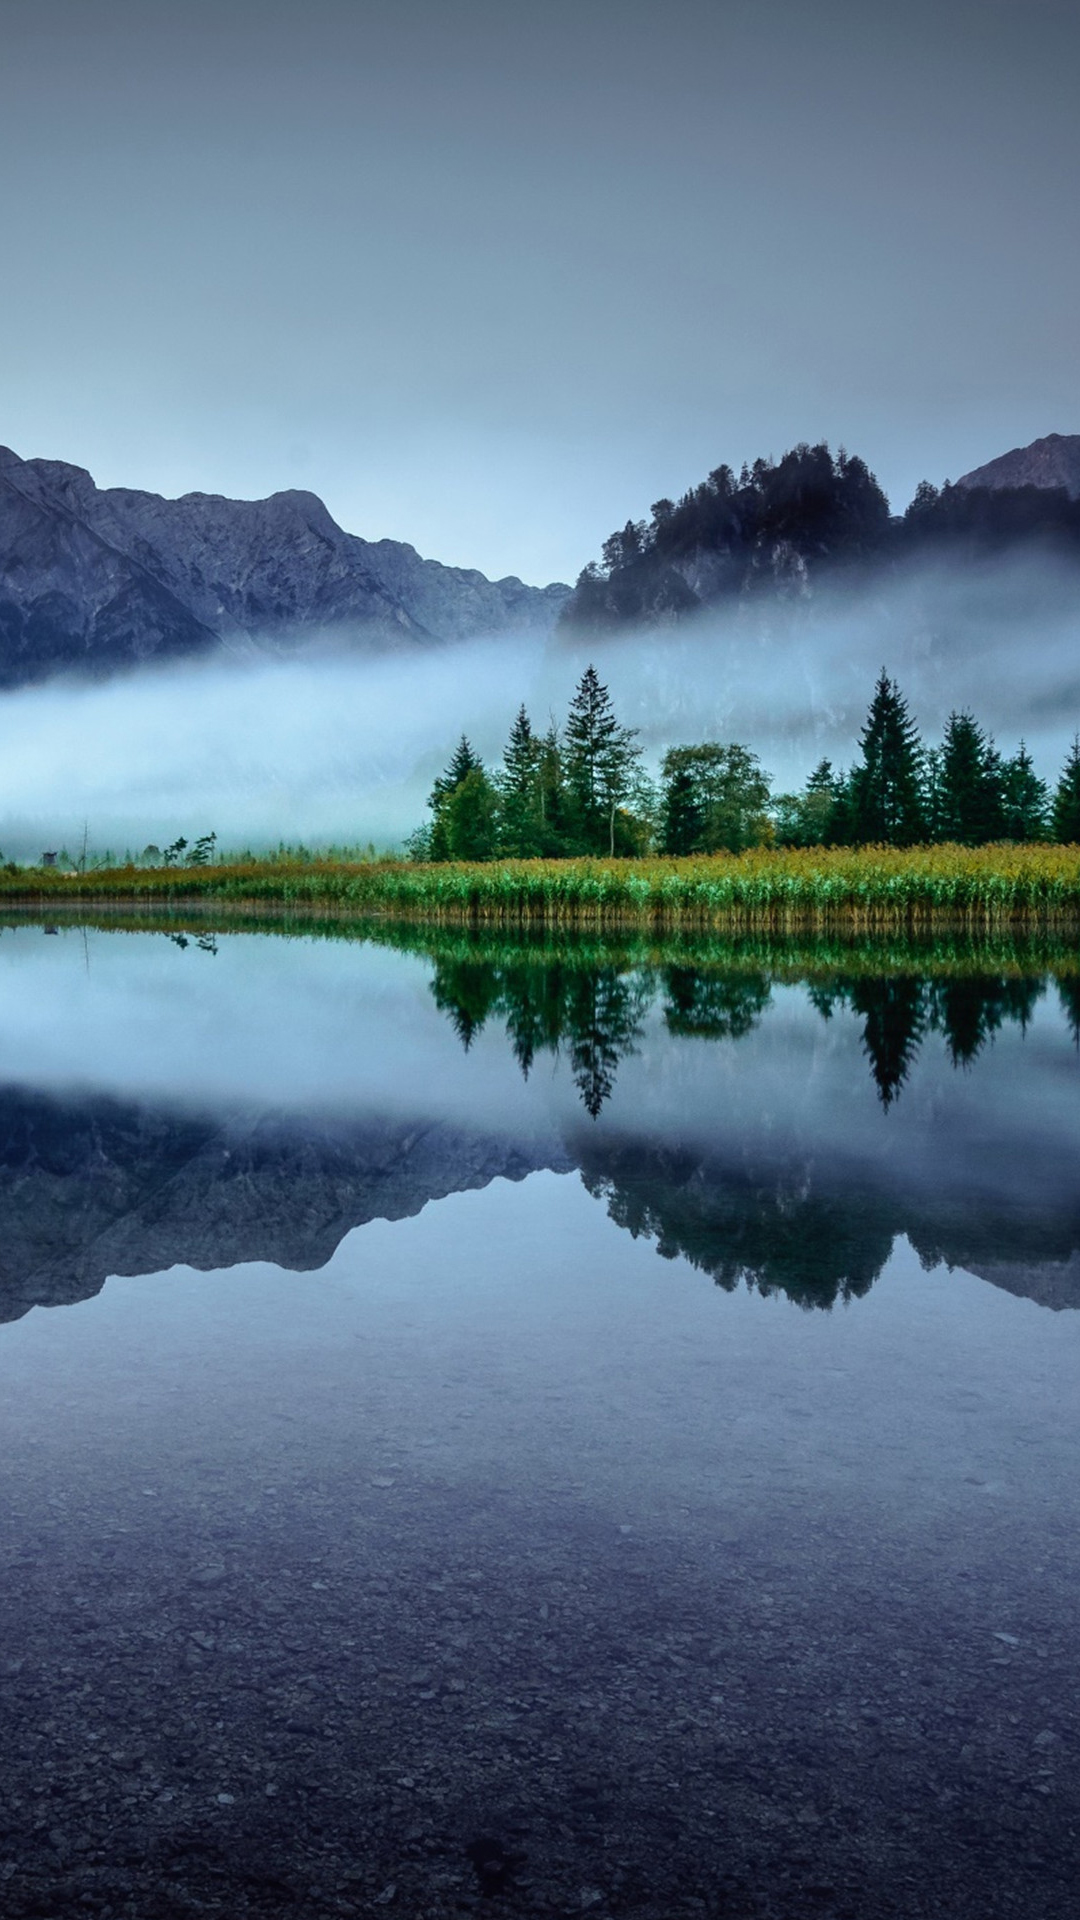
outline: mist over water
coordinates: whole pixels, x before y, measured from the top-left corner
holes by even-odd
[[[970,708],[1010,754],[1023,736],[1043,777],[1053,781],[1080,718],[1080,612],[1075,571],[1030,558],[974,567],[926,570],[883,583],[789,600],[763,597],[676,627],[586,639],[502,637],[371,659],[326,650],[252,663],[224,657],[92,682],[54,681],[0,698],[0,845],[8,856],[34,858],[44,846],[78,848],[85,828],[91,850],[123,851],[215,829],[224,847],[367,842],[392,848],[423,818],[425,796],[462,730],[488,760],[497,760],[521,700],[539,729],[563,717],[582,667],[595,659],[623,721],[636,727],[653,766],[668,745],[700,739],[741,740],[756,751],[779,788],[800,785],[821,755],[850,765],[877,673],[883,665],[898,679],[928,744],[938,739],[950,710]]]

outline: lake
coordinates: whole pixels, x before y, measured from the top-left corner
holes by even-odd
[[[1076,1592],[1080,1589],[1080,972],[1067,950],[503,943],[461,933],[228,928],[7,924],[0,933],[0,1551],[3,1573],[0,1906],[6,1920],[70,1916],[592,1915],[595,1920],[856,1920],[1080,1915]]]

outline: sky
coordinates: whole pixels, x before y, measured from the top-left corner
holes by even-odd
[[[863,455],[900,511],[923,476],[940,482],[1044,433],[1080,431],[1076,314],[1080,309],[1080,5],[1077,0],[797,0],[543,0],[385,0],[0,0],[0,444],[88,467],[99,484],[256,497],[290,486],[314,490],[350,532],[408,540],[432,558],[538,582],[573,578],[613,528],[710,471],[821,438]]]

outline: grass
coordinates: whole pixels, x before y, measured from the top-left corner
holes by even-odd
[[[1080,846],[1002,846],[763,850],[680,859],[526,861],[433,865],[309,856],[232,859],[193,868],[117,866],[74,875],[48,868],[0,869],[0,906],[62,907],[119,904],[149,908],[198,903],[244,911],[272,905],[293,914],[367,916],[448,926],[562,930],[634,928],[659,934],[704,931],[908,934],[953,928],[980,933],[1011,929],[1080,931]]]

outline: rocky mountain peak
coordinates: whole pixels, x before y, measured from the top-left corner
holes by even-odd
[[[1080,434],[1066,435],[1051,433],[1023,447],[1014,449],[963,475],[955,484],[964,488],[1008,489],[1026,487],[1049,489],[1064,489],[1072,500],[1080,499]]]

